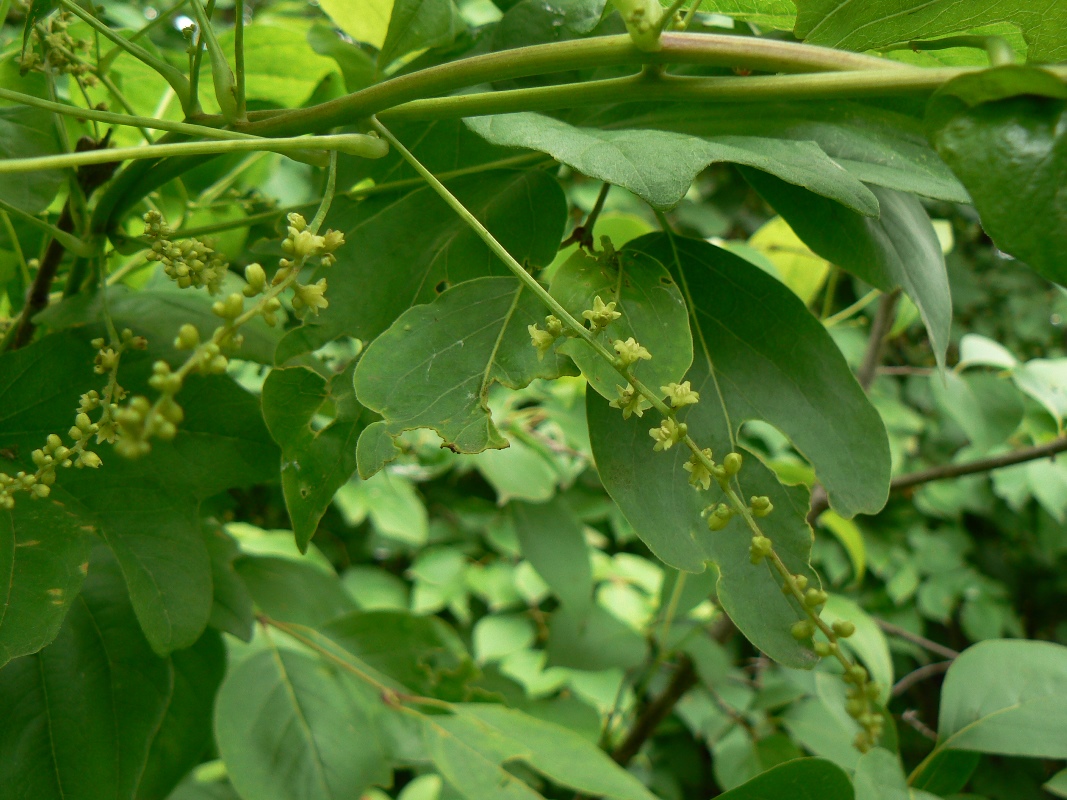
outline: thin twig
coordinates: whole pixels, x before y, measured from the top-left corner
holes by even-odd
[[[884,351],[886,337],[892,328],[901,291],[897,289],[882,296],[872,323],[868,344],[863,363],[858,371],[857,378],[864,390],[868,390],[874,379]]]
[[[901,715],[901,720],[917,731],[925,737],[933,741],[937,741],[937,736],[936,732],[926,725],[919,719],[917,710],[913,709],[909,709]]]
[[[923,666],[916,669],[902,677],[891,689],[891,696],[896,697],[904,693],[914,685],[926,679],[946,672],[953,663],[953,660],[934,662]]]
[[[915,644],[927,650],[950,660],[957,658],[961,654],[954,650],[894,624],[879,618],[874,618],[875,622],[882,631]]]
[[[1067,435],[1044,444],[1021,449],[999,455],[966,462],[942,465],[901,475],[891,481],[890,492],[900,492],[930,482],[986,472],[1019,464],[1052,457],[1061,452],[1067,451]],[[814,524],[815,520],[829,507],[827,495],[822,486],[816,485],[812,491],[810,509],[807,517],[809,524]]]
[[[624,739],[614,750],[610,756],[621,766],[627,766],[644,744],[653,734],[659,725],[670,713],[678,702],[699,680],[695,667],[689,658],[683,656],[679,661],[674,674],[665,690],[645,707]]]

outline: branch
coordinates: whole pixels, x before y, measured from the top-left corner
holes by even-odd
[[[862,388],[868,391],[875,377],[884,352],[886,337],[892,329],[897,307],[902,291],[898,288],[882,296],[872,323],[870,334],[864,360],[857,374],[857,378]]]
[[[1053,456],[1067,449],[1067,435],[1045,444],[1030,447],[999,455],[962,463],[943,465],[902,475],[892,481],[890,491],[900,491],[929,482],[979,473]]]
[[[653,734],[659,725],[670,713],[681,698],[698,683],[699,679],[692,661],[684,655],[680,660],[674,674],[665,690],[645,707],[624,739],[611,753],[612,759],[622,766],[627,766],[644,744]]]
[[[952,664],[954,660],[947,660],[948,661],[934,662],[920,667],[901,678],[891,689],[891,696],[896,697],[902,694],[914,685],[926,679],[946,672]]]
[[[878,618],[874,618],[875,622],[882,631],[915,644],[927,650],[950,660],[955,659],[961,653],[894,624]]]

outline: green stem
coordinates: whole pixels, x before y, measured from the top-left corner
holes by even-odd
[[[338,99],[304,109],[249,114],[253,121],[246,130],[257,134],[317,130],[353,123],[404,102],[448,93],[479,84],[562,71],[613,66],[680,63],[730,67],[741,66],[757,71],[792,72],[855,70],[882,70],[902,75],[925,70],[889,60],[827,48],[751,37],[705,34],[664,33],[661,50],[651,53],[636,49],[628,35],[596,37],[512,49],[471,57],[403,75]]]
[[[97,252],[95,247],[71,234],[61,230],[55,226],[0,199],[0,209],[5,213],[5,219],[8,214],[12,215],[31,225],[40,229],[60,243],[67,250],[79,256],[88,256]]]
[[[643,73],[623,78],[492,92],[483,92],[409,101],[383,111],[377,116],[389,122],[435,119],[545,110],[617,102],[623,97],[629,102],[652,101],[663,102],[756,103],[775,101],[829,99],[841,97],[883,97],[932,93],[949,80],[981,68],[916,69],[906,72],[868,70],[840,73],[738,77],[684,77]]]
[[[32,280],[27,262],[16,232],[8,214],[7,210],[0,210],[0,216],[14,252],[18,261],[22,280],[24,286],[28,286]]]
[[[260,138],[251,134],[208,126],[134,115],[130,115],[84,108],[47,100],[0,87],[0,98],[9,101],[79,119],[86,119],[113,125],[142,128],[186,134],[191,136],[224,140],[251,139]]]
[[[157,58],[147,51],[119,34],[71,0],[59,0],[61,6],[79,17],[91,27],[130,54],[160,74],[172,87],[188,113],[190,109],[186,107],[189,99],[189,83],[185,76],[169,64]]]
[[[312,150],[333,150],[368,158],[383,157],[388,148],[377,138],[360,134],[341,134],[336,135],[271,139],[242,139],[238,140],[160,144],[58,155],[0,161],[0,174],[30,172],[128,160],[161,158],[171,156],[205,155],[266,150],[283,154]]]
[[[235,53],[236,89],[237,115],[239,120],[245,120],[247,115],[246,106],[246,91],[244,53],[244,26],[245,0],[236,0],[235,11],[235,39],[234,43]]]

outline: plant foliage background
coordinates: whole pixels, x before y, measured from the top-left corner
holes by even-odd
[[[651,51],[640,23],[664,12],[658,5],[588,1],[372,0],[58,3],[0,0],[0,798],[24,800],[421,800],[603,797],[864,800],[1067,797],[1067,467],[1052,455],[1067,448],[1067,296],[1067,8],[1055,3],[703,1]],[[671,412],[718,461],[739,452],[744,492],[774,507],[759,523],[779,559],[817,594],[807,606],[784,594],[735,508],[716,518],[685,445],[653,452],[658,410],[620,414],[626,380],[580,338],[530,339],[549,309],[395,147],[367,137],[372,115],[446,186],[560,307],[578,319],[610,296],[621,317],[606,320],[605,346],[634,337],[652,355],[630,371],[653,389],[687,380],[701,402]],[[70,168],[73,151],[220,140],[216,151]],[[811,606],[870,680],[848,690],[839,664],[811,643]],[[229,145],[221,128],[265,137],[351,133],[341,142]],[[309,247],[290,211],[344,237]],[[78,408],[111,421],[119,444],[98,443]],[[214,335],[222,345],[170,379]],[[193,237],[210,250],[166,250]]]

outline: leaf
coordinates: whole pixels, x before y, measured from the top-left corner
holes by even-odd
[[[1067,797],[1067,769],[1059,771],[1050,779],[1045,783],[1043,787],[1046,791],[1059,797]]]
[[[667,209],[678,203],[689,189],[694,178],[711,163],[728,162],[743,164],[772,173],[785,180],[833,198],[863,214],[877,215],[878,202],[866,187],[836,164],[816,145],[810,142],[788,142],[776,139],[739,136],[721,136],[708,139],[667,131],[649,130],[605,130],[575,127],[559,120],[539,114],[525,113],[469,118],[466,124],[493,144],[539,150],[584,174],[628,189],[658,208]]]
[[[55,641],[40,652],[11,661],[0,673],[0,708],[5,709],[5,724],[0,727],[0,786],[17,790],[12,800],[95,800],[100,797],[133,798],[171,702],[177,698],[172,661],[156,657],[138,626],[119,568],[103,546],[96,548],[82,592],[74,602]],[[187,751],[178,759],[186,770],[191,767]]]
[[[899,757],[883,748],[876,747],[861,756],[854,775],[854,782],[856,793],[856,800],[911,800],[911,796]]]
[[[477,278],[448,290],[432,303],[407,310],[391,327],[370,345],[358,364],[354,377],[358,401],[384,417],[391,435],[419,427],[433,428],[443,439],[444,445],[457,452],[476,453],[485,449],[507,447],[507,441],[492,423],[487,403],[488,389],[494,381],[513,389],[522,388],[535,378],[552,378],[560,373],[554,356],[540,362],[527,330],[529,325],[544,322],[545,306],[514,277]]]
[[[462,220],[428,186],[405,195],[374,197],[358,203],[338,198],[324,224],[345,233],[346,243],[337,253],[337,263],[328,273],[330,306],[285,337],[278,350],[279,364],[299,353],[310,351],[344,334],[370,342],[414,304],[430,302],[450,286],[479,276],[508,274],[506,268]],[[552,261],[563,235],[567,207],[561,189],[554,179],[542,171],[518,172],[498,171],[449,182],[448,187],[520,263],[547,264]]]
[[[378,57],[378,68],[383,68],[397,58],[412,52],[451,44],[466,25],[453,0],[394,0],[393,6],[385,39]]]
[[[200,500],[232,487],[249,485],[276,476],[277,452],[264,427],[254,398],[225,377],[189,377],[180,399],[186,415],[173,442],[154,442],[150,456],[129,462],[101,446],[104,465],[100,470],[62,470],[51,494],[83,524],[98,529],[116,555],[125,576],[138,618],[152,647],[161,654],[192,645],[205,629],[212,605],[210,562],[197,515]],[[0,356],[0,441],[18,451],[20,467],[33,469],[29,456],[51,434],[69,430],[82,393],[102,386],[101,377],[93,372],[93,349],[82,339],[67,333],[48,336],[31,346]],[[146,384],[155,352],[125,354],[121,365],[122,383],[130,392],[156,395]],[[43,532],[33,528],[18,537],[39,538]]]
[[[366,0],[356,5],[348,0],[320,0],[319,4],[322,9],[341,30],[358,42],[364,42],[381,49],[386,37],[394,0]]]
[[[396,459],[404,451],[397,445],[393,436],[389,434],[388,424],[381,419],[370,424],[361,432],[357,443],[356,454],[358,472],[361,478],[365,480],[384,468],[386,464]]]
[[[233,562],[241,554],[238,546],[224,529],[206,522],[202,529],[210,559],[213,590],[213,601],[208,624],[217,630],[231,634],[246,642],[252,640],[254,621],[253,602],[246,586],[235,570]]]
[[[462,642],[453,630],[441,619],[430,616],[416,616],[406,611],[382,610],[347,614],[332,621],[323,628],[324,635],[363,662],[418,695],[440,697],[444,699],[464,699],[463,684],[475,674],[473,663]]]
[[[140,779],[136,796],[137,800],[164,800],[189,770],[198,763],[213,741],[211,721],[216,693],[226,671],[226,655],[221,638],[213,631],[207,631],[193,647],[174,652],[170,658],[173,673],[172,688],[161,724],[153,739],[145,770]]]
[[[781,217],[776,217],[763,224],[749,239],[748,244],[764,255],[772,262],[777,275],[806,305],[810,305],[825,282],[831,267],[829,263],[812,252]]]
[[[581,523],[563,499],[558,498],[543,504],[531,504],[523,502],[509,503],[522,554],[565,606],[579,617],[591,606],[593,595],[593,581],[589,547],[585,539]]]
[[[842,206],[755,171],[743,170],[745,177],[813,251],[883,291],[902,287],[919,309],[929,334],[938,363],[943,366],[950,333],[952,309],[948,278],[940,242],[925,210],[916,198],[879,187],[873,189],[881,204],[881,216],[875,219],[865,218]]]
[[[970,191],[984,228],[1000,249],[1031,265],[1041,275],[1059,283],[1067,283],[1067,269],[1063,265],[1062,253],[1067,245],[1067,211],[1062,200],[1062,188],[1067,179],[1067,90],[1060,79],[1044,71],[1019,67],[1004,67],[947,83],[931,101],[927,118],[936,150]]]
[[[32,0],[29,6],[24,23],[22,53],[24,54],[28,43],[29,35],[36,25],[42,22],[59,7],[57,0]]]
[[[235,561],[235,569],[258,608],[273,619],[313,627],[318,627],[355,609],[354,603],[342,589],[337,576],[310,562],[270,556],[245,556]]]
[[[848,554],[853,567],[854,581],[857,585],[861,582],[866,570],[866,549],[861,530],[855,521],[845,519],[834,512],[829,510],[819,515],[818,525],[828,530],[839,542]]]
[[[273,438],[281,448],[281,475],[283,492],[298,546],[304,551],[337,490],[348,481],[356,469],[356,442],[366,423],[362,408],[356,400],[352,383],[354,364],[328,381],[309,368],[273,369],[264,383],[261,398],[264,420]],[[327,426],[312,425],[318,415],[331,411],[334,418]]]
[[[79,593],[87,571],[92,529],[87,529],[58,502],[51,500],[28,501],[21,497],[13,510],[0,510],[0,669],[13,658],[38,651],[55,638],[70,607]]]
[[[835,509],[843,517],[878,511],[885,503],[889,477],[888,443],[881,419],[852,376],[836,346],[821,325],[785,287],[748,262],[703,241],[651,234],[630,244],[630,248],[655,257],[670,268],[690,306],[697,358],[710,366],[734,427],[747,419],[761,419],[777,427],[812,464]],[[709,387],[702,403],[714,403],[717,397],[715,387]]]
[[[593,308],[596,296],[604,303],[616,302],[616,312],[622,315],[605,328],[600,338],[608,343],[633,337],[653,355],[651,360],[633,365],[634,376],[655,388],[681,380],[692,361],[693,344],[685,302],[677,285],[661,263],[642,254],[626,250],[614,259],[597,259],[578,251],[556,270],[551,283],[551,294],[579,321],[584,310]],[[572,357],[592,387],[608,400],[615,400],[628,383],[583,340],[563,341],[557,350]]]
[[[0,159],[4,160],[57,155],[60,151],[56,143],[55,125],[49,113],[33,108],[15,106],[0,108]],[[33,173],[32,181],[17,174],[8,173],[0,176],[0,200],[31,214],[41,213],[49,206],[66,178],[62,170],[40,170]],[[33,15],[27,15],[27,25]]]
[[[424,729],[428,734],[431,756],[444,777],[463,795],[474,800],[485,798],[541,797],[527,787],[513,783],[515,779],[498,766],[503,762],[519,759],[557,784],[583,793],[616,800],[650,800],[654,798],[637,779],[615,763],[593,743],[573,731],[502,706],[490,704],[453,705],[454,715],[427,718]],[[477,774],[473,775],[459,768],[462,759],[477,767]],[[495,788],[489,782],[490,776],[500,782]]]
[[[1067,10],[1059,4],[1035,0],[1027,0],[1006,4],[993,0],[974,0],[964,3],[951,0],[824,0],[796,0],[798,15],[795,34],[808,43],[859,51],[871,50],[918,39],[929,39],[968,31],[980,26],[1007,21],[1020,26],[1029,45],[1028,56],[1030,60],[1055,62],[1067,59]]]
[[[792,30],[796,17],[796,9],[792,0],[702,0],[699,8],[703,11],[724,14],[734,19],[780,30]]]
[[[837,164],[864,183],[954,202],[970,202],[967,192],[929,144],[921,117],[861,102],[834,100],[785,103],[626,104],[592,111],[577,112],[583,125],[613,128],[656,128],[711,139],[736,137],[751,140],[777,139],[787,143],[814,143]]]
[[[642,635],[598,604],[586,609],[563,606],[552,614],[549,625],[549,638],[546,646],[549,666],[591,671],[614,669],[628,670],[638,667],[648,656],[648,643]]]
[[[1052,759],[1067,758],[1067,647],[1047,642],[1015,640],[990,640],[970,647],[957,658],[949,669],[942,688],[937,749],[955,749]]]
[[[306,40],[309,27],[291,17],[284,20],[284,25],[263,24],[245,25],[244,38],[245,90],[249,99],[269,101],[273,106],[298,107],[308,101],[317,86],[329,74],[338,70],[333,60],[316,52]],[[234,49],[234,33],[232,29],[218,36],[220,47],[229,54]],[[373,4],[360,2],[360,8],[369,11]]]
[[[853,790],[851,782],[843,770],[827,760],[815,758],[805,758],[790,761],[780,764],[733,789],[720,795],[721,800],[766,800],[770,798],[789,798],[793,800],[853,800]]]
[[[330,662],[290,650],[273,647],[250,656],[230,672],[219,691],[215,715],[216,741],[232,785],[242,797],[260,800],[346,800],[359,796],[370,784],[388,781],[390,774],[385,752],[374,722],[374,707],[382,703],[372,690]]]

